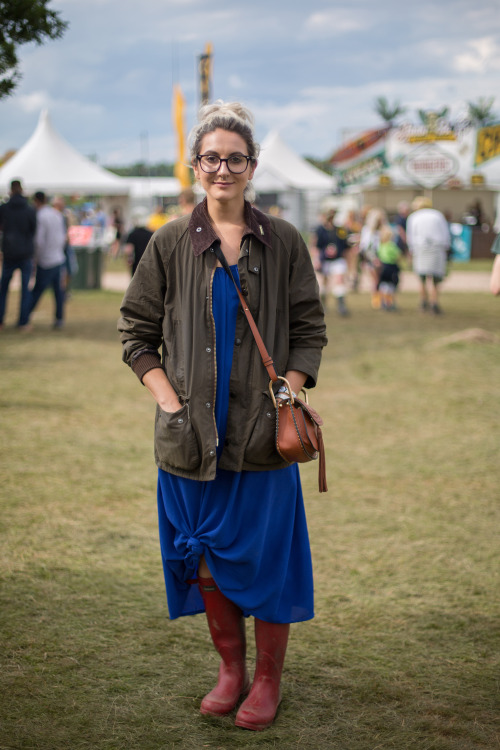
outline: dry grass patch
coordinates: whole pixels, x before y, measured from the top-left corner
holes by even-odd
[[[352,318],[344,320],[328,315],[329,339],[319,386],[310,399],[326,421],[329,494],[316,493],[317,465],[306,465],[302,471],[315,568],[316,619],[293,627],[283,680],[284,698],[275,727],[261,735],[235,729],[231,718],[210,721],[197,713],[201,697],[212,686],[218,663],[203,616],[168,621],[157,537],[151,400],[123,364],[115,328],[120,294],[80,292],[71,299],[66,331],[50,331],[51,300],[44,300],[32,337],[21,337],[7,327],[0,339],[2,444],[0,624],[2,643],[0,682],[0,749],[5,750],[166,750],[172,748],[337,748],[341,750],[491,750],[499,745],[498,707],[498,543],[499,347],[480,341],[453,341],[435,348],[432,343],[474,327],[499,336],[498,300],[481,294],[444,295],[442,319],[419,315],[415,295],[401,295],[399,313],[372,312],[366,294],[351,297]]]

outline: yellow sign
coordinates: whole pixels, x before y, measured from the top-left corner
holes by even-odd
[[[174,83],[173,100],[173,115],[174,125],[177,136],[177,156],[174,169],[175,176],[179,181],[182,189],[191,186],[190,171],[186,163],[185,145],[186,143],[184,127],[184,115],[185,101],[180,86]]]
[[[471,184],[474,185],[484,185],[485,182],[484,175],[478,173],[476,174],[472,174],[471,177]]]
[[[496,157],[500,156],[500,124],[484,127],[478,130],[477,136],[475,162],[475,166],[478,166]]]
[[[454,133],[450,132],[444,133],[430,132],[420,135],[413,135],[408,137],[408,142],[413,143],[424,142],[445,141],[443,140],[455,141],[456,137]]]

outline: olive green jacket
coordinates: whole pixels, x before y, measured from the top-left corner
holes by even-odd
[[[166,413],[157,406],[155,424],[155,460],[159,467],[174,474],[198,480],[212,480],[216,475],[218,436],[215,420],[216,368],[216,340],[212,306],[212,285],[217,261],[212,247],[218,242],[203,201],[191,215],[168,223],[154,234],[125,294],[118,325],[124,350],[123,359],[141,379],[150,368],[163,367],[183,406],[178,412]],[[323,311],[308,249],[298,231],[284,220],[264,215],[245,202],[246,229],[241,245],[238,267],[241,288],[267,348],[273,358],[278,376],[291,369],[307,373],[306,388],[316,384],[322,348],[327,343]],[[226,437],[218,465],[223,469],[232,471],[277,469],[286,466],[274,447],[275,415],[268,388],[269,379],[245,316],[240,308],[236,325]]]

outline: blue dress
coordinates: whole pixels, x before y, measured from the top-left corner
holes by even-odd
[[[160,541],[170,619],[205,611],[196,581],[200,556],[204,555],[212,575],[223,594],[238,605],[246,616],[251,615],[265,621],[280,623],[296,622],[310,619],[314,616],[311,554],[298,466],[294,464],[282,469],[257,472],[250,471],[232,472],[218,469],[215,480],[205,482],[179,477],[159,469],[158,484],[158,505]],[[233,346],[239,301],[233,283],[222,268],[217,268],[213,284],[213,310],[216,332],[217,382],[215,417],[219,434],[219,455],[224,444],[229,396],[229,383],[233,354]],[[237,280],[237,265],[231,268]]]

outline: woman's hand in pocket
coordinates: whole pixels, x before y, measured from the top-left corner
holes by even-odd
[[[145,386],[150,392],[160,408],[164,411],[169,413],[173,413],[179,410],[182,406],[176,393],[169,381],[164,370],[159,367],[148,371],[143,377],[142,381]]]

